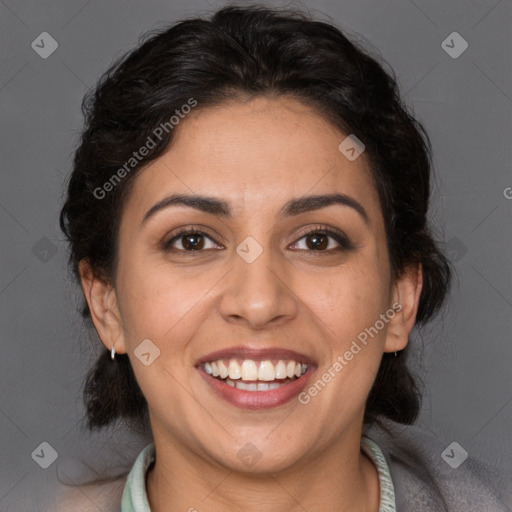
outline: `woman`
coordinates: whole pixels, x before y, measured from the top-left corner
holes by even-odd
[[[419,413],[420,395],[406,364],[410,330],[432,318],[442,305],[450,284],[450,266],[429,232],[427,221],[431,161],[429,136],[401,102],[394,77],[335,28],[297,13],[256,7],[226,7],[207,20],[191,19],[156,34],[110,69],[84,103],[86,126],[76,154],[60,224],[71,246],[70,263],[87,299],[83,314],[90,317],[105,349],[87,377],[85,395],[90,429],[103,427],[122,417],[134,426],[149,424],[154,442],[146,447],[106,500],[114,510],[131,511],[197,510],[348,511],[505,510],[491,490],[482,469],[471,458],[454,470],[440,456],[445,447],[412,425]]]

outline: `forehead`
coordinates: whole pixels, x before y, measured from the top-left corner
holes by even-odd
[[[298,100],[283,97],[275,98],[259,97],[245,102],[228,102],[215,107],[199,108],[181,121],[166,152],[139,172],[127,202],[131,205],[126,211],[141,218],[153,204],[173,192],[188,193],[201,193],[224,198],[233,203],[234,209],[259,209],[275,202],[278,207],[291,197],[338,192],[350,195],[365,205],[370,214],[378,215],[378,199],[365,152],[351,162],[339,148],[347,136],[323,118],[317,112]]]

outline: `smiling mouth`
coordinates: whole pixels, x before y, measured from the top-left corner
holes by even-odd
[[[201,365],[205,373],[216,379],[225,383],[229,386],[240,390],[256,392],[267,391],[273,390],[291,383],[305,374],[308,368],[308,364],[299,362],[294,360],[258,360],[246,359],[242,360],[238,359],[222,359],[218,360],[206,362]]]

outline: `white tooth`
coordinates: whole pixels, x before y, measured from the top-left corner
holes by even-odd
[[[307,370],[308,366],[306,363],[301,364],[302,374],[305,374]]]
[[[261,361],[260,364],[258,374],[258,380],[263,381],[271,381],[275,380],[275,369],[271,361],[265,360],[267,361]]]
[[[290,361],[287,363],[287,367],[286,369],[288,378],[292,378],[295,374],[295,361]]]
[[[211,365],[212,375],[216,377],[219,376],[219,370],[216,363],[214,362],[212,362]]]
[[[246,384],[240,380],[237,380],[235,383],[235,388],[242,390],[247,390],[247,384]]]
[[[225,381],[229,386],[234,387],[235,387],[235,383],[234,381],[230,379],[226,379],[226,381]]]
[[[231,359],[229,363],[229,378],[232,379],[240,379],[240,367],[235,359]]]
[[[258,371],[255,361],[247,359],[243,361],[241,368],[241,372],[240,372],[242,380],[249,381],[258,380]]]
[[[219,368],[219,373],[221,378],[224,379],[228,376],[229,372],[229,371],[225,364],[222,360],[220,360],[217,362],[218,370]]]
[[[301,363],[296,363],[295,367],[295,371],[294,373],[296,377],[300,377],[302,373]]]
[[[248,383],[241,380],[237,380],[236,382],[235,380],[235,387],[238,389],[255,392],[256,390],[257,392],[257,383],[253,382]]]
[[[275,368],[275,378],[278,379],[283,379],[287,378],[287,372],[286,365],[283,360],[279,360]]]
[[[259,382],[258,384],[257,382],[257,391],[268,391],[269,389],[269,384],[267,383],[263,383]]]
[[[269,384],[269,390],[277,389],[278,388],[284,384],[282,384],[277,382],[273,382]]]
[[[206,373],[210,375],[212,374],[212,370],[211,366],[209,362],[205,362],[207,363],[204,363],[204,369]]]

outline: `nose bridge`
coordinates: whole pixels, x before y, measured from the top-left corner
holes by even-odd
[[[296,313],[296,301],[294,295],[286,283],[285,263],[281,261],[282,255],[272,250],[267,238],[263,241],[264,233],[259,236],[262,243],[250,236],[245,239],[237,246],[236,251],[233,255],[233,266],[229,279],[229,284],[222,299],[221,312],[227,320],[242,319],[249,323],[254,328],[262,326],[277,319],[292,318]]]

